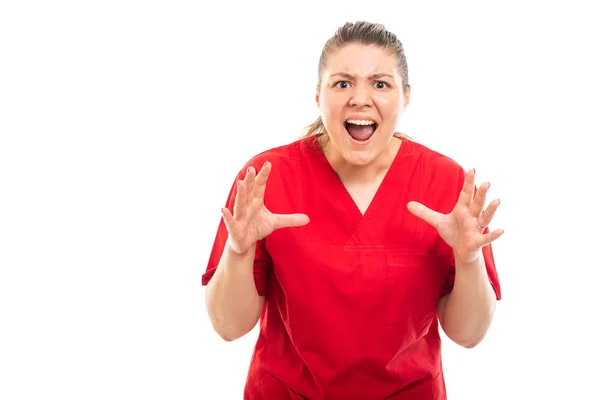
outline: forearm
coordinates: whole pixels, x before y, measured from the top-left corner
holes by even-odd
[[[483,257],[483,254],[470,264],[460,264],[457,260],[454,287],[448,296],[440,321],[446,335],[455,342],[465,347],[470,348],[478,344],[486,335],[494,315],[496,303],[496,296],[488,277]]]
[[[215,273],[206,288],[206,305],[209,316],[214,329],[222,338],[228,341],[234,340],[248,333],[256,324],[260,316],[263,302],[257,292],[254,279],[253,269],[255,250],[254,246],[245,255],[240,255],[232,251],[228,243],[226,244],[220,261]]]

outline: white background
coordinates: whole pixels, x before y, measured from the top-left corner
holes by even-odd
[[[210,9],[196,1],[2,2],[0,17],[0,399],[241,399],[256,330],[232,344],[223,342],[211,328],[204,306],[204,288],[200,284],[223,204],[236,172],[255,153],[293,140],[318,116],[314,98],[318,58],[323,44],[343,22],[363,19],[380,22],[399,36],[405,46],[413,92],[411,104],[399,125],[400,131],[478,171],[478,184],[491,180],[490,197],[503,200],[492,227],[507,230],[494,249],[504,297],[486,341],[469,351],[444,340],[443,356],[449,399],[490,399],[591,398],[596,397],[599,349],[598,306],[598,157],[595,145],[599,133],[598,22],[588,2],[434,2],[372,1],[321,2],[317,5],[215,2]]]

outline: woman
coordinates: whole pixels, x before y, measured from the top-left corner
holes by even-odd
[[[500,230],[489,232],[488,227],[500,202],[495,200],[484,210],[488,182],[475,193],[473,169],[467,173],[454,161],[394,131],[410,97],[406,59],[401,42],[381,25],[361,22],[344,24],[325,45],[320,60],[316,100],[321,116],[308,130],[307,135],[295,142],[255,155],[240,172],[230,192],[205,274],[206,306],[214,328],[225,340],[235,340],[250,331],[260,319],[260,332],[252,358],[245,389],[245,399],[446,399],[437,320],[450,340],[470,349],[481,341],[490,325],[500,290],[490,244],[504,232]]]

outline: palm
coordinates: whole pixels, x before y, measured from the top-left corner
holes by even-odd
[[[246,218],[237,219],[235,216],[229,232],[230,236],[230,242],[237,243],[236,250],[249,248],[252,244],[266,237],[275,230],[275,226],[274,215],[262,204],[252,204],[248,209]]]
[[[437,229],[440,236],[450,247],[452,247],[459,257],[464,260],[468,260],[470,254],[477,252],[480,248],[478,237],[482,234],[478,231],[464,228],[472,224],[473,218],[468,208],[462,206],[458,203],[451,213],[444,215],[436,221]]]
[[[253,167],[249,168],[247,173],[243,180],[239,181],[234,206],[233,214],[226,208],[222,209],[223,218],[229,234],[229,241],[234,251],[241,254],[247,252],[253,244],[271,234],[274,230],[286,227],[300,226],[310,222],[305,214],[275,214],[270,212],[264,204],[264,195],[271,164],[267,162],[257,175]]]
[[[448,214],[442,214],[432,210],[417,202],[410,202],[407,207],[411,213],[424,220],[437,229],[439,235],[454,251],[457,258],[464,263],[474,260],[481,248],[497,239],[503,233],[502,229],[486,233],[476,223],[483,227],[487,227],[491,221],[499,205],[499,200],[493,200],[484,212],[486,194],[489,188],[489,184],[485,184],[474,196],[475,187],[474,182],[474,171],[470,170],[466,177],[464,185],[454,209]]]

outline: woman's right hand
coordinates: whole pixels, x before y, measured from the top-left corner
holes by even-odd
[[[221,209],[225,225],[229,234],[228,241],[233,251],[239,254],[246,254],[256,242],[266,237],[275,230],[280,228],[302,226],[309,222],[308,216],[304,214],[274,214],[269,211],[264,204],[264,197],[267,180],[271,169],[271,163],[266,162],[257,175],[254,167],[249,167],[243,180],[238,181],[238,188],[235,200],[233,214],[226,208]]]

